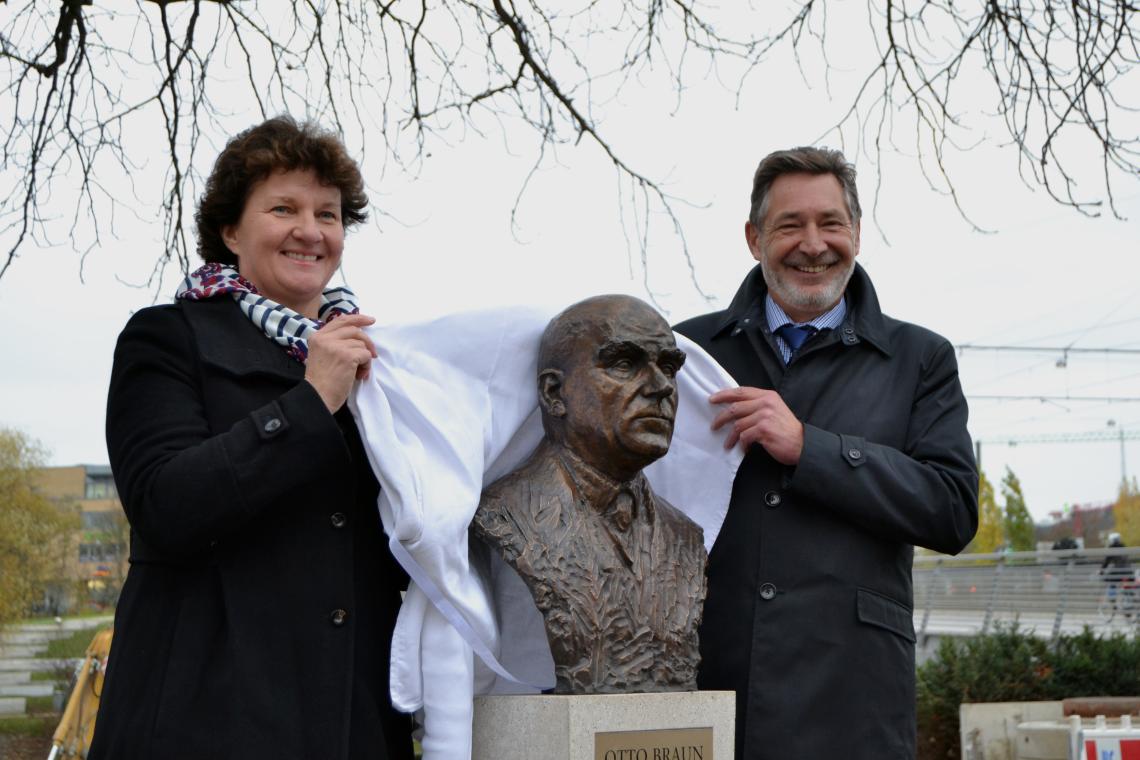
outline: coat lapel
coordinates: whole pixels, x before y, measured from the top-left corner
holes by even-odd
[[[283,348],[269,338],[241,312],[236,302],[229,298],[222,297],[196,302],[183,302],[185,315],[194,333],[200,357],[203,362],[234,376],[269,375],[293,383],[304,377],[304,365],[289,357]]]
[[[767,326],[761,305],[766,291],[760,267],[756,266],[743,281],[712,337],[708,350],[740,385],[762,388],[776,388],[784,375],[784,366],[776,351],[774,341]]]

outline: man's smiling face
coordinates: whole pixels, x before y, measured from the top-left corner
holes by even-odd
[[[772,298],[795,322],[805,322],[827,311],[839,301],[851,276],[859,247],[859,224],[852,221],[839,180],[832,174],[791,173],[779,176],[769,188],[762,225],[759,229],[750,222],[746,224],[746,238],[753,256],[760,264]]]

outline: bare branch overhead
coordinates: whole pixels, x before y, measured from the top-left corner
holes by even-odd
[[[877,166],[885,149],[915,154],[930,182],[969,217],[970,203],[959,195],[949,155],[981,141],[972,116],[998,115],[1019,159],[1009,168],[1062,203],[1089,215],[1115,209],[1118,182],[1139,177],[1136,5],[1124,0],[1012,0],[962,3],[958,0],[867,0],[867,18],[876,50],[856,60],[832,60],[848,29],[832,29],[824,3],[813,0],[728,10],[702,0],[294,0],[275,2],[216,0],[136,0],[135,6],[79,0],[12,0],[0,4],[0,173],[11,188],[0,200],[0,278],[22,252],[63,241],[86,253],[115,239],[115,220],[122,215],[145,217],[153,199],[109,190],[135,181],[141,170],[160,160],[166,171],[161,209],[165,246],[154,273],[171,261],[189,268],[193,245],[186,228],[208,159],[220,146],[203,144],[235,113],[286,111],[332,125],[365,149],[414,172],[426,154],[465,130],[484,131],[488,124],[525,123],[536,135],[535,166],[564,145],[599,150],[613,166],[621,189],[630,246],[646,265],[651,236],[659,223],[679,241],[696,283],[695,268],[684,241],[680,199],[634,159],[632,150],[604,128],[605,104],[648,72],[665,73],[679,105],[689,87],[713,74],[744,97],[754,77],[769,76],[771,56],[789,50],[806,70],[822,60],[826,77],[855,70],[862,85],[832,96],[837,108],[834,132],[819,139],[852,143]],[[165,156],[145,155],[140,135],[163,134]],[[1086,165],[1089,153],[1099,157],[1095,173]]]

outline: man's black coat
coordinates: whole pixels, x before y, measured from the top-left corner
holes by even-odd
[[[378,489],[347,408],[332,417],[312,386],[302,380],[304,370],[245,317],[231,298],[147,308],[132,317],[118,341],[108,402],[107,433],[110,458],[120,496],[131,525],[131,567],[116,611],[115,632],[91,758],[285,758],[412,757],[408,718],[391,710],[388,697],[389,642],[405,578],[390,558],[375,506]]]
[[[883,316],[867,274],[857,265],[846,293],[848,310],[842,327],[816,335],[785,368],[762,310],[766,287],[759,265],[747,277],[727,310],[691,319],[675,327],[707,350],[741,385],[776,390],[804,427],[804,449],[796,467],[779,465],[757,444],[750,448],[737,474],[729,512],[710,555],[708,596],[701,631],[700,688],[737,691],[737,757],[748,760],[796,758],[913,758],[915,754],[915,698],[912,564],[914,544],[950,554],[960,551],[976,533],[978,480],[952,344],[928,330]]]

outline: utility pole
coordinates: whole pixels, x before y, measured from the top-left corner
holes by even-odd
[[[1120,447],[1121,481],[1122,486],[1127,484],[1127,472],[1126,465],[1125,446],[1126,434],[1122,425],[1118,429],[1118,438]],[[1116,421],[1113,418],[1107,421],[1107,427],[1117,427]],[[1130,438],[1133,436],[1127,436]]]
[[[1125,453],[1126,449],[1125,444],[1125,432],[1122,426],[1119,430],[1119,435],[1120,453],[1122,484],[1127,484],[1127,479],[1126,460]]]

